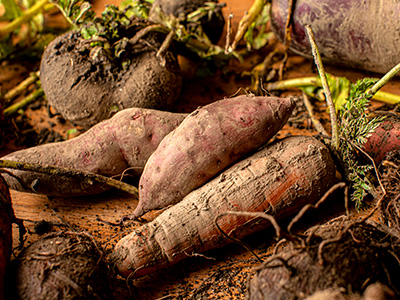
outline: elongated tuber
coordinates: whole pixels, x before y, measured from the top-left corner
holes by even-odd
[[[139,204],[132,215],[136,218],[153,209],[159,209],[178,202],[191,191],[200,186],[222,171],[227,167],[245,156],[250,154],[269,141],[286,123],[295,105],[293,100],[288,98],[264,97],[258,97],[246,95],[217,101],[200,108],[192,113],[173,131],[164,138],[157,149],[150,157],[146,164],[139,183]]]
[[[146,275],[171,265],[195,253],[201,253],[227,244],[231,241],[225,238],[217,227],[215,221],[225,233],[236,238],[241,238],[270,225],[264,219],[231,215],[220,216],[228,211],[265,212],[272,215],[277,219],[293,214],[307,203],[315,203],[331,186],[335,179],[335,165],[327,148],[317,138],[298,136],[283,139],[265,147],[251,156],[237,163],[206,184],[187,195],[182,201],[166,210],[152,221],[140,227],[120,240],[115,247],[110,259],[124,277],[138,277]]]
[[[86,171],[107,176],[118,175],[128,168],[133,169],[137,174],[141,173],[147,160],[165,136],[180,124],[187,114],[172,113],[154,110],[137,108],[129,108],[121,111],[111,118],[96,125],[81,135],[71,140],[41,145],[11,153],[0,159],[32,163],[44,164]],[[110,187],[96,183],[88,184],[76,179],[59,176],[53,176],[26,171],[14,170],[9,170],[16,178],[4,173],[4,177],[11,188],[17,190],[65,197],[100,193]]]

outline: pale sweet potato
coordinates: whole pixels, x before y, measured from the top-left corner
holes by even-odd
[[[138,108],[129,108],[121,111],[111,118],[96,125],[86,132],[76,138],[66,141],[46,144],[22,150],[10,154],[0,159],[51,165],[86,171],[107,176],[111,176],[119,174],[129,167],[140,174],[148,158],[153,152],[164,137],[183,121],[187,114],[174,113]],[[88,185],[77,179],[54,176],[18,170],[10,170],[19,180],[4,173],[4,177],[11,188],[21,191],[33,192],[64,197],[99,193],[110,187],[96,183]]]
[[[307,203],[316,203],[335,181],[335,165],[327,148],[315,138],[299,136],[283,139],[268,145],[251,156],[237,163],[206,184],[187,195],[182,201],[166,210],[151,222],[144,225],[120,240],[115,247],[110,260],[124,277],[140,277],[171,265],[195,253],[199,253],[228,244],[231,240],[224,237],[216,226],[216,217],[228,211],[265,212],[272,215],[277,219],[284,217],[296,212]],[[233,237],[240,238],[267,227],[269,223],[258,218],[229,215],[219,217],[218,224],[223,231]]]
[[[286,123],[295,105],[293,100],[288,98],[264,97],[258,97],[247,95],[242,95],[236,97],[217,101],[200,108],[192,113],[173,131],[164,138],[157,149],[150,157],[146,164],[139,183],[139,203],[134,212],[132,217],[138,217],[150,210],[163,208],[176,203],[194,189],[202,185],[230,165],[267,143]]]

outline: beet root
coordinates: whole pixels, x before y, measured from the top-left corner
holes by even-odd
[[[140,41],[135,45],[127,49],[124,61],[117,62],[111,59],[101,51],[94,54],[93,48],[88,48],[88,44],[77,31],[72,31],[58,37],[48,45],[42,57],[40,68],[40,78],[44,92],[50,105],[66,119],[76,125],[88,128],[99,122],[112,116],[113,112],[131,107],[138,107],[165,110],[171,110],[180,93],[181,83],[180,69],[176,57],[171,51],[167,51],[162,58],[156,57],[157,51],[161,46],[163,36],[151,34],[145,36],[145,43]],[[136,32],[130,32],[128,38],[132,37]],[[140,29],[144,26],[136,26]]]
[[[400,61],[400,53],[398,46],[398,21],[400,5],[398,1],[392,0],[388,1],[372,0],[367,1],[351,0],[324,0],[320,1],[306,0],[297,0],[293,12],[290,48],[295,53],[312,58],[310,45],[304,25],[311,25],[320,52],[323,60],[334,65],[340,65],[380,73],[386,73]],[[271,22],[272,30],[282,42],[285,38],[285,27],[289,2],[285,0],[273,0],[271,7]]]
[[[106,266],[102,259],[102,252],[94,242],[92,238],[85,234],[73,232],[58,232],[49,234],[36,241],[22,251],[14,262],[12,270],[14,274],[15,299],[109,299],[110,293]]]
[[[363,150],[369,154],[373,158],[376,165],[378,165],[384,160],[386,156],[394,154],[400,152],[400,116],[397,114],[389,112],[379,112],[374,115],[381,116],[385,116],[384,120],[375,130],[371,135],[363,146]]]
[[[388,228],[373,222],[359,222],[343,218],[323,225],[314,227],[308,231],[309,236],[305,247],[294,249],[294,244],[290,244],[271,257],[259,268],[250,283],[249,290],[250,299],[254,300],[265,299],[361,299],[359,298],[349,298],[354,294],[360,295],[364,293],[364,300],[366,294],[380,291],[387,298],[367,298],[371,299],[396,299],[399,295],[400,283],[396,278],[400,271],[400,264],[397,258],[400,253],[399,233]],[[322,298],[323,293],[330,293],[330,297]],[[378,284],[370,287],[368,291],[364,288],[370,284]],[[332,297],[333,293],[338,294],[337,298]]]

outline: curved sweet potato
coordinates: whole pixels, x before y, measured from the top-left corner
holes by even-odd
[[[157,149],[150,157],[146,164],[139,183],[139,203],[134,212],[132,217],[138,217],[150,210],[163,208],[178,202],[191,191],[203,184],[230,165],[267,143],[286,123],[295,105],[293,100],[273,97],[259,97],[243,95],[232,98],[217,101],[200,108],[192,113],[173,131],[164,138]]]
[[[173,113],[141,108],[129,108],[121,111],[110,119],[99,123],[81,135],[71,140],[41,145],[11,153],[0,159],[32,163],[44,164],[86,171],[107,176],[117,175],[129,167],[133,169],[140,174],[148,158],[157,147],[162,139],[182,122],[188,114]],[[95,183],[88,185],[76,179],[48,175],[18,170],[8,170],[20,179],[18,180],[4,173],[4,177],[11,188],[17,190],[66,197],[99,193],[110,187]]]
[[[140,277],[171,265],[187,257],[193,253],[199,253],[228,244],[231,240],[225,238],[215,225],[216,217],[228,211],[266,212],[278,219],[296,212],[307,203],[316,203],[335,181],[335,165],[327,148],[315,138],[299,136],[286,138],[268,145],[251,156],[237,163],[206,184],[187,195],[182,201],[166,210],[151,222],[144,225],[120,240],[117,244],[110,259],[116,266],[122,276]],[[240,238],[266,227],[270,224],[258,218],[230,215],[219,217],[218,224],[223,231],[233,237]]]
[[[318,1],[308,0],[297,0],[293,13],[293,22],[290,47],[295,53],[312,58],[310,45],[304,25],[311,25],[322,58],[328,63],[356,68],[385,74],[400,61],[400,53],[398,45],[399,31],[399,24],[398,20],[400,7],[400,3],[396,0],[390,0],[386,1],[374,0],[361,1],[357,0],[322,0]],[[271,7],[271,23],[273,31],[282,42],[285,36],[285,27],[289,2],[285,0],[273,0]]]

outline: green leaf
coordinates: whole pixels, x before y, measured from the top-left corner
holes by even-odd
[[[11,39],[9,38],[5,39],[4,38],[1,42],[0,40],[0,61],[1,61],[7,58],[14,50],[14,46]]]
[[[270,8],[270,4],[265,4],[262,11],[257,17],[245,33],[243,38],[245,40],[248,51],[260,49],[267,45],[269,40],[273,34],[272,32],[266,30],[268,21],[270,20],[270,16],[269,12]]]
[[[350,88],[350,80],[349,80],[345,77],[338,77],[330,74],[326,74],[328,83],[331,91],[331,94],[333,102],[334,102],[336,111],[338,111],[346,102],[349,96]]]
[[[73,134],[76,134],[77,133],[77,129],[75,128],[71,128],[73,129],[69,129],[67,132],[67,137],[68,137]]]
[[[0,5],[4,7],[5,13],[1,16],[0,17],[0,21],[11,21],[17,18],[22,15],[22,11],[20,7],[17,5],[16,1],[12,0],[0,0]]]
[[[75,29],[79,27],[79,25],[87,23],[95,18],[95,11],[91,10],[91,6],[89,2],[80,0],[51,0],[59,9],[63,14],[66,19]]]
[[[349,96],[346,101],[339,109],[339,129],[340,143],[339,152],[345,168],[347,180],[350,181],[353,191],[351,198],[356,204],[357,209],[362,207],[364,198],[373,187],[372,183],[368,179],[369,173],[373,168],[372,163],[362,165],[358,155],[357,147],[361,148],[368,138],[383,121],[385,117],[379,117],[369,118],[367,111],[370,101],[365,95],[368,89],[375,83],[375,79],[368,78],[358,81],[354,84],[350,84],[349,89]]]

